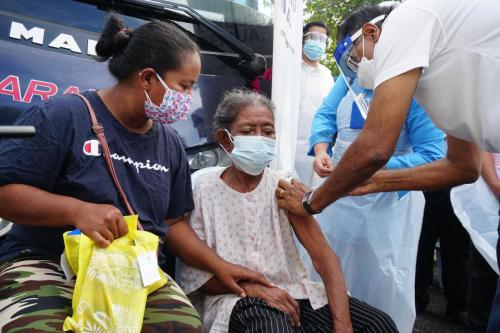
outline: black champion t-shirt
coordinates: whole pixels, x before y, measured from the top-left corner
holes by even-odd
[[[17,125],[34,125],[37,131],[35,138],[0,140],[0,186],[13,183],[30,185],[52,193],[73,197],[87,202],[113,205],[121,210],[124,215],[128,214],[116,189],[101,152],[100,144],[92,130],[90,117],[84,102],[76,95],[63,95],[46,101],[24,112],[17,121]],[[188,162],[180,140],[176,133],[168,126],[155,123],[147,134],[132,133],[122,126],[109,111],[95,91],[84,92],[93,107],[98,120],[103,126],[118,178],[127,197],[145,229],[163,238],[167,231],[166,219],[178,217],[194,209]],[[62,233],[73,228],[69,226],[64,228],[37,227],[15,224],[0,246],[0,262],[25,254],[54,258],[59,257],[64,247]]]

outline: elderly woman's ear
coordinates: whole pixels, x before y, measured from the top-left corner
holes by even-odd
[[[215,138],[216,142],[223,146],[225,150],[226,149],[229,153],[232,150],[233,144],[230,138],[228,133],[225,129],[221,128],[218,128],[215,132]]]

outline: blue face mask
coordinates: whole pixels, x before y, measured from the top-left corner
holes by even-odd
[[[236,168],[252,176],[256,176],[262,173],[272,160],[276,157],[275,144],[275,140],[273,139],[261,136],[232,136],[226,129],[226,131],[234,145],[233,149],[230,154],[221,144],[222,149],[226,152]]]
[[[303,51],[306,57],[311,60],[314,61],[320,60],[321,58],[325,53],[326,47],[325,43],[317,40],[306,40],[304,44]]]

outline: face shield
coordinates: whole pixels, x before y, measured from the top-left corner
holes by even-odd
[[[326,48],[328,48],[330,44],[330,38],[325,34],[317,32],[308,32],[303,35],[303,39],[304,41],[311,40],[317,41],[325,44]]]
[[[341,74],[349,85],[353,82],[356,77],[357,69],[356,64],[350,62],[351,53],[354,45],[350,35],[345,38],[339,42],[334,52],[334,58],[337,65],[339,69]]]
[[[347,35],[343,40],[339,41],[334,52],[334,59],[340,71],[340,75],[345,81],[362,115],[366,119],[368,107],[363,97],[363,93],[356,94],[353,90],[352,85],[357,76],[357,71],[358,61],[353,57],[354,46],[359,42],[358,40],[362,35],[362,27],[351,36]],[[367,23],[375,24],[386,18],[385,14],[376,17]]]

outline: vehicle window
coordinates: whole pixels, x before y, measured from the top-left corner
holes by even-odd
[[[174,2],[187,5],[194,9],[207,18],[213,21],[223,23],[231,23],[252,25],[265,26],[272,25],[272,14],[274,5],[272,0],[212,0],[208,1],[204,0],[174,0]]]

